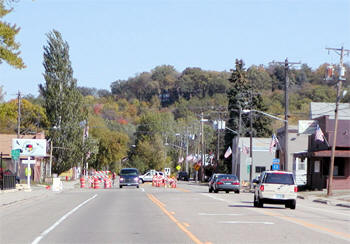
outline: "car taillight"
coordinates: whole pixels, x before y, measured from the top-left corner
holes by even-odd
[[[233,185],[240,185],[240,183],[238,182],[232,182]]]
[[[223,182],[220,182],[220,181],[216,183],[219,185],[223,184]]]
[[[294,188],[294,192],[298,192],[298,187],[296,185]]]
[[[264,191],[264,185],[261,185],[260,187],[260,191]]]

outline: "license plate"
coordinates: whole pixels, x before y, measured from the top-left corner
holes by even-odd
[[[229,185],[232,183],[227,182],[224,184]]]
[[[284,197],[284,195],[282,194],[277,194],[276,193],[275,198],[279,199],[283,199]]]

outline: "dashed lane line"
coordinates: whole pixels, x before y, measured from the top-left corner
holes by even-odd
[[[182,224],[166,209],[156,197],[151,194],[147,194],[148,198],[158,206],[173,222],[195,243],[198,244],[203,244],[203,242],[202,242],[193,234]]]

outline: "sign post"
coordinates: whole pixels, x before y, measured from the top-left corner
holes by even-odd
[[[27,164],[26,173],[25,171],[27,178],[27,183],[29,190],[30,188],[30,183],[31,169],[30,164],[35,164],[36,161],[34,160],[30,160],[30,157],[28,157],[28,160],[23,160],[22,162],[23,164]]]

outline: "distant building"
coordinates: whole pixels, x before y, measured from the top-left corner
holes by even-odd
[[[328,115],[326,115],[315,119],[318,123],[324,135],[325,141],[315,140],[315,133],[308,136],[308,148],[306,152],[295,153],[295,157],[307,162],[307,187],[311,189],[322,189],[327,188],[328,184],[329,171],[331,159],[331,149],[333,144],[335,119],[330,119]],[[334,164],[333,181],[333,189],[350,189],[350,119],[345,120],[338,120],[338,127],[336,141]]]
[[[253,179],[260,175],[264,171],[271,169],[272,162],[274,158],[274,152],[271,154],[270,149],[271,138],[253,138],[252,143],[253,152],[252,154],[253,164],[252,179]],[[249,150],[250,150],[250,137],[241,137],[238,144],[238,165],[236,174],[239,178],[241,182],[244,181],[249,183],[250,177],[250,167],[251,167]],[[232,153],[235,154],[235,152]]]
[[[277,130],[277,137],[279,141],[279,146],[276,152],[276,158],[279,158],[282,169],[285,170],[292,172],[295,167],[295,159],[292,155],[297,152],[306,151],[308,146],[308,135],[298,133],[298,126],[294,125],[289,125],[288,130],[288,164],[285,168],[284,158],[285,146],[285,141],[284,140],[285,136],[284,127],[281,128]]]

